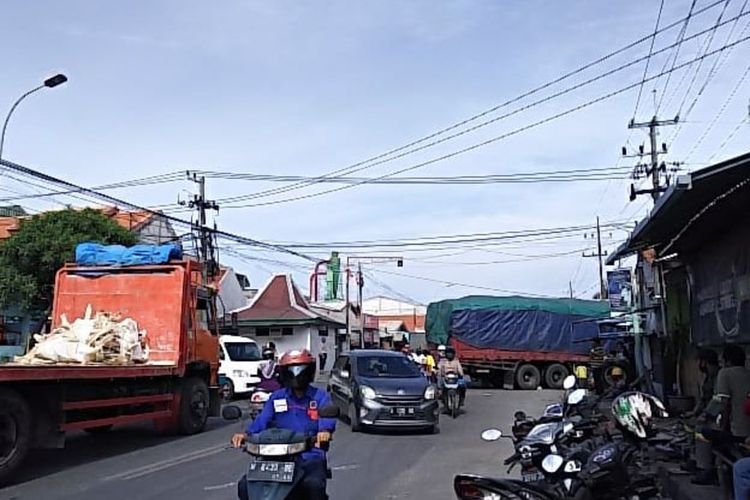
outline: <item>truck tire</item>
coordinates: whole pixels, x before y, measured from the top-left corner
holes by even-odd
[[[547,388],[552,389],[562,389],[564,379],[569,375],[569,370],[565,365],[558,363],[553,363],[546,368],[545,373],[545,383]]]
[[[0,388],[0,485],[13,478],[16,471],[28,454],[31,446],[32,420],[31,412],[28,404],[24,398],[14,391]]]
[[[210,404],[208,387],[206,383],[203,379],[196,377],[184,379],[180,394],[180,412],[178,422],[178,429],[180,433],[189,435],[201,432],[204,428],[208,417]]]
[[[519,388],[523,390],[535,390],[541,384],[541,374],[539,369],[535,366],[531,364],[523,364],[516,370],[516,382]]]

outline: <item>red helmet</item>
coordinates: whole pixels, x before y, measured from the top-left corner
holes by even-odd
[[[297,389],[305,389],[311,385],[314,380],[316,369],[316,363],[314,358],[308,350],[304,349],[300,350],[292,350],[283,354],[278,363],[281,383],[288,388]]]

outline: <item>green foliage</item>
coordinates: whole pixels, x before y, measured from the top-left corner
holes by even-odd
[[[28,309],[48,309],[51,303],[55,274],[60,267],[74,259],[76,245],[83,242],[96,242],[104,244],[114,244],[131,245],[137,243],[137,237],[132,233],[98,211],[93,209],[75,210],[69,209],[40,214],[27,219],[22,219],[19,230],[0,246],[0,307],[15,305]]]

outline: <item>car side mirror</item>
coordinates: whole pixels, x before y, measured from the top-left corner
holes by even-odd
[[[233,421],[239,420],[242,416],[242,410],[238,406],[232,405],[227,405],[222,410],[222,418],[226,420]]]
[[[575,385],[576,381],[576,377],[573,375],[569,375],[564,379],[563,383],[563,387],[565,390],[569,390],[573,388]]]
[[[340,377],[343,379],[349,379],[350,377],[350,372],[347,370],[342,369],[340,372]]]
[[[339,416],[340,412],[339,408],[333,404],[327,404],[319,409],[319,416],[325,418],[336,418]]]

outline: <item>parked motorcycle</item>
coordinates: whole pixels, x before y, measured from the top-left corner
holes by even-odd
[[[251,458],[246,474],[245,486],[249,497],[254,500],[305,500],[294,491],[304,477],[304,469],[301,465],[302,454],[314,447],[318,428],[312,429],[308,432],[298,432],[285,429],[271,428],[257,434],[250,435],[243,449]],[[222,412],[222,417],[227,420],[239,420],[243,415],[239,407],[231,405],[225,407]],[[319,416],[325,418],[338,418],[339,410],[335,405],[328,405],[319,409]]]
[[[459,377],[457,373],[452,371],[448,371],[443,378],[443,389],[442,394],[444,407],[447,413],[451,415],[454,419],[457,417],[460,410],[460,400],[458,392],[459,384]]]

